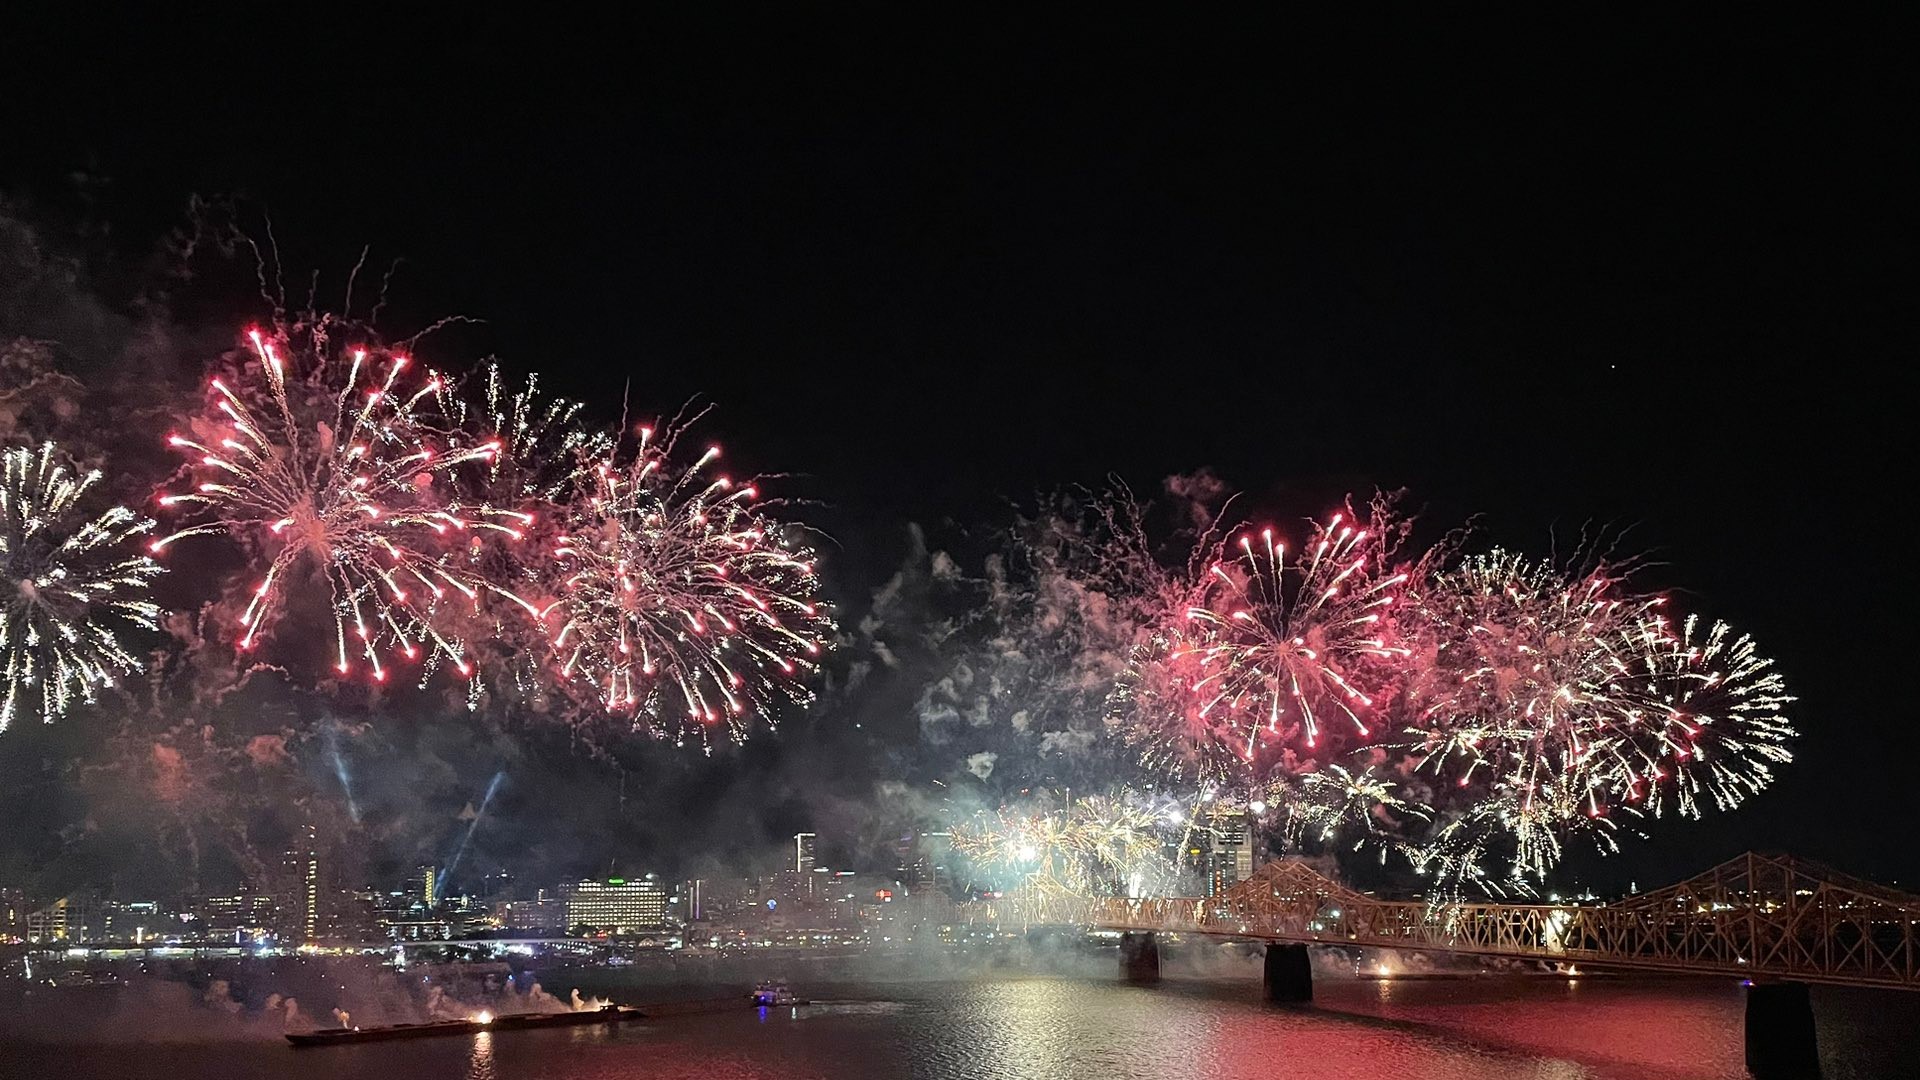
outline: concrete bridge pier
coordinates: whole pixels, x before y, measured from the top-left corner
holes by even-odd
[[[1757,1080],[1818,1080],[1820,1069],[1815,1028],[1807,983],[1790,982],[1755,982],[1748,984],[1745,1011],[1745,1062],[1748,1073]]]
[[[1119,957],[1119,974],[1124,981],[1135,983],[1146,983],[1157,982],[1160,977],[1160,959],[1156,935],[1151,932],[1125,932],[1121,935]]]
[[[1313,993],[1311,963],[1306,945],[1275,942],[1267,944],[1264,965],[1264,986],[1267,999],[1273,1002],[1296,1003],[1313,1001]]]

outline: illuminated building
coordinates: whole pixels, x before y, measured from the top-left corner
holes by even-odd
[[[568,907],[566,902],[556,897],[549,897],[545,890],[540,890],[535,899],[509,902],[501,906],[502,920],[507,929],[522,932],[563,931],[569,928]]]
[[[431,917],[417,918],[400,917],[383,920],[382,926],[387,938],[398,941],[426,941],[450,939],[453,935],[453,924],[445,919]]]
[[[282,883],[277,906],[281,920],[280,935],[285,942],[311,943],[316,939],[319,927],[320,888],[320,866],[316,829],[311,822],[299,828],[293,843],[283,855],[281,874]]]
[[[611,878],[582,880],[568,888],[566,899],[566,922],[568,930],[584,926],[592,931],[621,935],[654,932],[664,926],[666,919],[667,894],[650,875],[642,879]]]
[[[356,890],[335,889],[322,924],[322,935],[341,942],[370,942],[383,935],[378,903],[382,895],[369,887]]]
[[[426,908],[432,908],[436,901],[437,870],[432,864],[421,864],[416,870],[414,878],[408,884],[418,886],[417,898]]]
[[[24,936],[26,920],[28,912],[26,898],[23,890],[9,888],[0,888],[0,938]]]
[[[1207,896],[1218,896],[1234,884],[1251,876],[1253,865],[1253,852],[1247,814],[1237,810],[1216,810],[1210,817],[1210,848],[1206,856]]]
[[[792,869],[801,874],[809,874],[814,868],[815,862],[816,834],[809,832],[795,834],[795,857]]]
[[[161,931],[164,917],[156,901],[108,901],[101,906],[102,917],[98,937],[103,940],[141,944]]]
[[[98,894],[87,889],[69,895],[27,915],[27,938],[37,941],[66,941],[77,942],[99,939],[104,933],[103,908]]]
[[[263,934],[274,924],[276,905],[272,896],[243,889],[229,896],[206,897],[200,904],[199,917],[205,928],[205,936],[210,940],[242,942]]]

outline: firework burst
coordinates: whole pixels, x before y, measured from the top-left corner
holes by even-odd
[[[1408,819],[1430,820],[1432,810],[1399,794],[1399,784],[1385,777],[1375,766],[1352,769],[1337,763],[1298,776],[1279,778],[1269,789],[1269,801],[1285,811],[1285,833],[1297,842],[1305,838],[1322,844],[1340,837],[1353,836],[1353,849],[1376,845],[1383,859],[1400,834],[1399,826]]]
[[[1435,580],[1421,600],[1423,627],[1430,636],[1430,662],[1418,668],[1421,681],[1412,698],[1418,714],[1413,729],[1426,739],[1420,764],[1450,777],[1460,789],[1483,782],[1526,803],[1540,797],[1563,803],[1573,795],[1588,799],[1589,813],[1601,813],[1629,750],[1623,735],[1643,719],[1628,689],[1628,674],[1649,643],[1663,640],[1660,598],[1630,594],[1605,570],[1574,578],[1548,565],[1506,551],[1473,556]]]
[[[1423,653],[1412,703],[1415,767],[1435,773],[1463,806],[1415,862],[1435,864],[1451,880],[1488,877],[1489,868],[1467,866],[1498,851],[1511,857],[1511,878],[1541,877],[1560,861],[1567,839],[1584,835],[1605,850],[1615,849],[1613,811],[1656,817],[1670,807],[1697,818],[1702,794],[1729,809],[1771,781],[1771,764],[1789,761],[1792,729],[1780,710],[1793,699],[1750,640],[1717,623],[1698,641],[1696,618],[1675,635],[1663,613],[1663,598],[1633,593],[1606,566],[1578,575],[1497,550],[1436,577],[1419,601]]]
[[[984,868],[1060,878],[1074,861],[1072,830],[1065,814],[1056,809],[1032,810],[1003,807],[993,812],[954,828],[951,835],[954,849]]]
[[[475,602],[495,585],[459,566],[459,543],[483,534],[516,539],[531,519],[515,509],[460,503],[453,473],[490,462],[500,454],[500,441],[471,439],[439,413],[433,402],[443,380],[431,371],[418,385],[408,378],[409,356],[372,346],[334,350],[324,321],[270,333],[248,332],[251,361],[240,378],[211,380],[208,410],[168,442],[190,459],[182,470],[196,482],[188,490],[163,496],[161,504],[194,515],[184,527],[150,545],[156,554],[184,537],[227,532],[261,554],[266,567],[237,623],[236,648],[249,651],[282,613],[291,594],[313,576],[326,583],[334,620],[337,670],[346,675],[355,657],[364,658],[376,682],[389,677],[382,653],[413,659],[443,655],[466,676],[473,670],[458,639],[442,633],[434,616],[441,602]]]
[[[578,469],[583,463],[605,461],[614,450],[613,435],[583,423],[584,403],[541,393],[539,376],[532,373],[512,385],[498,366],[490,363],[478,377],[479,392],[446,386],[439,392],[440,409],[458,425],[476,431],[475,441],[497,445],[499,451],[486,457],[483,468],[462,475],[462,489],[475,492],[471,500],[502,512],[560,502],[572,495]]]
[[[89,516],[86,497],[101,473],[75,474],[57,460],[55,446],[47,442],[36,452],[21,447],[0,454],[0,580],[0,675],[0,732],[22,711],[50,722],[68,711],[76,695],[92,703],[97,687],[113,685],[115,676],[139,670],[141,663],[119,640],[118,634],[129,626],[156,630],[159,608],[147,598],[149,585],[163,569],[146,555],[128,553],[129,541],[154,525],[123,506]]]
[[[683,470],[673,466],[675,428],[660,433],[641,427],[637,447],[622,464],[611,457],[582,467],[574,496],[557,508],[548,572],[554,597],[538,611],[559,680],[659,736],[708,743],[709,732],[724,723],[735,742],[744,739],[754,716],[771,722],[777,701],[809,702],[812,697],[804,681],[835,629],[819,602],[813,552],[786,544],[784,526],[756,507],[757,485],[734,483],[709,469],[721,452],[714,446]]]
[[[1419,614],[1425,649],[1411,701],[1418,768],[1430,770],[1484,806],[1455,822],[1455,832],[1497,825],[1513,840],[1515,871],[1541,875],[1561,857],[1560,830],[1605,815],[1632,754],[1627,733],[1643,720],[1628,690],[1628,676],[1641,649],[1660,632],[1659,598],[1629,594],[1603,569],[1579,576],[1498,549],[1436,576],[1420,596]]]
[[[1688,616],[1677,638],[1650,627],[1628,688],[1638,691],[1643,721],[1631,729],[1639,734],[1620,783],[1629,801],[1644,798],[1648,812],[1657,816],[1670,804],[1685,816],[1700,817],[1702,796],[1710,797],[1718,809],[1731,810],[1772,782],[1772,766],[1793,760],[1787,743],[1797,734],[1783,710],[1794,701],[1771,660],[1760,657],[1751,636],[1735,634],[1725,622],[1716,622],[1701,636],[1698,616]]]
[[[1138,651],[1116,695],[1117,718],[1150,766],[1251,789],[1270,770],[1311,771],[1319,760],[1374,732],[1376,705],[1392,684],[1410,651],[1395,640],[1393,613],[1413,569],[1393,564],[1393,545],[1405,528],[1377,505],[1371,522],[1363,525],[1341,514],[1313,527],[1301,549],[1292,552],[1269,528],[1242,534],[1217,550],[1193,583],[1181,610]]]
[[[441,410],[476,443],[498,445],[499,450],[478,466],[460,471],[454,479],[464,500],[488,513],[537,510],[520,516],[537,533],[552,515],[550,508],[574,495],[581,469],[608,460],[614,449],[614,436],[583,421],[583,403],[542,394],[538,374],[510,382],[498,366],[492,363],[461,387],[447,386],[437,394]],[[525,557],[540,544],[535,539],[526,544],[468,544],[458,563],[465,580],[497,583],[502,588],[482,590],[477,604],[460,608],[458,624],[477,664],[489,677],[468,682],[468,707],[477,709],[484,695],[498,695],[546,709],[551,703],[545,642],[526,635],[526,605],[520,597],[542,592],[550,567],[545,559]]]
[[[1166,855],[1171,834],[1193,827],[1189,816],[1169,800],[1158,800],[1133,792],[1076,799],[1063,807],[1003,807],[952,829],[953,848],[986,872],[1019,878],[1022,887],[1058,887],[1080,893],[1143,895],[1172,883],[1175,867]]]

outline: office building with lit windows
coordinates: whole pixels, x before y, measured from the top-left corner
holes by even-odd
[[[639,879],[612,878],[581,880],[566,890],[566,928],[588,927],[591,931],[620,935],[652,933],[665,926],[668,896],[658,881],[650,877]]]

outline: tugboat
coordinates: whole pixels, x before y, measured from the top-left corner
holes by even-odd
[[[755,1007],[776,1007],[797,1006],[810,1004],[810,1000],[798,998],[784,981],[770,980],[758,983],[750,996],[750,1004]]]

